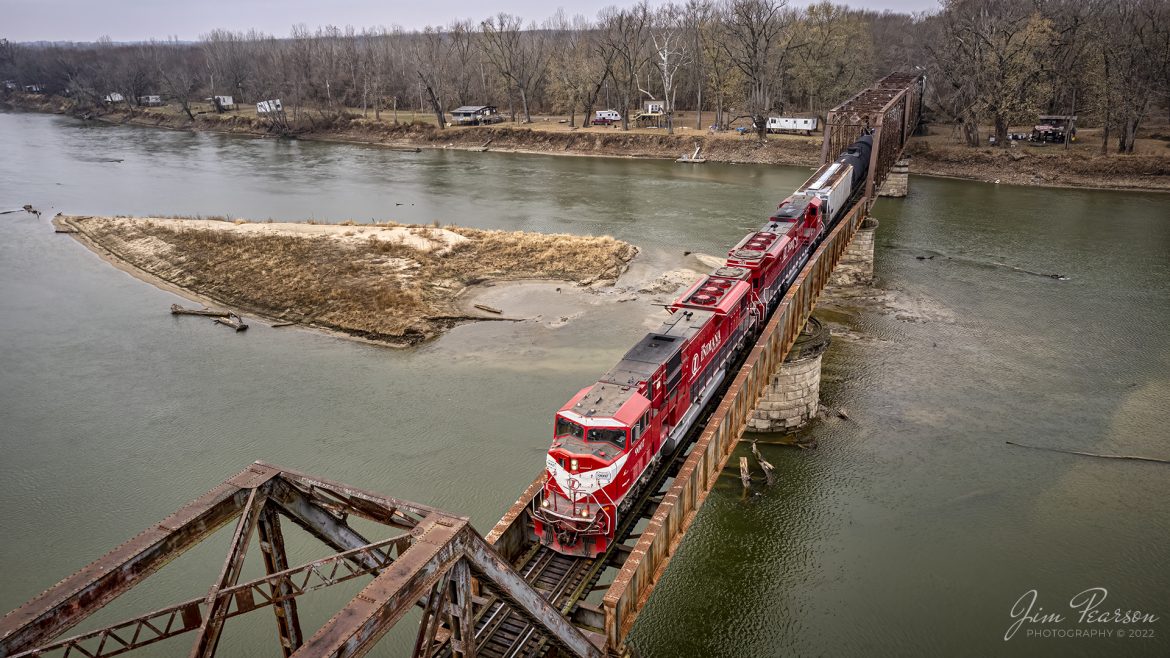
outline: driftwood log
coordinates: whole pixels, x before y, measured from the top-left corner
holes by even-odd
[[[228,315],[227,317],[218,317],[213,320],[216,324],[219,324],[233,328],[237,332],[246,330],[249,326],[243,322],[243,318],[233,313]]]
[[[774,472],[774,466],[764,459],[759,451],[755,441],[752,441],[752,451],[765,475],[767,485],[771,487],[774,483],[773,470]]]
[[[177,315],[191,315],[220,318],[227,318],[233,315],[230,311],[219,310],[203,308],[204,309],[189,309],[176,304],[171,304],[171,313]]]
[[[751,476],[747,457],[739,457],[739,464],[740,478],[745,490],[750,489],[751,481]]]
[[[474,304],[475,308],[483,311],[495,314],[501,314],[504,312],[502,310],[497,308],[481,304]]]

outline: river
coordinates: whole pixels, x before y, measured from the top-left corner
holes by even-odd
[[[485,533],[540,469],[554,409],[615,362],[646,328],[650,296],[628,303],[587,305],[567,325],[488,323],[462,326],[420,349],[393,350],[295,329],[254,326],[239,336],[196,318],[172,318],[166,308],[180,299],[113,268],[47,223],[52,213],[218,215],[278,220],[443,222],[478,227],[613,235],[641,246],[647,263],[672,267],[686,251],[722,253],[809,173],[798,168],[436,151],[404,153],[363,146],[267,140],[89,124],[43,114],[0,113],[0,211],[31,203],[46,215],[0,215],[0,527],[0,609],[9,610],[258,459],[466,514]],[[910,198],[877,203],[876,274],[889,303],[847,306],[832,318],[849,329],[826,353],[822,400],[849,417],[817,421],[805,432],[820,448],[764,447],[780,478],[775,486],[744,498],[738,478],[725,478],[711,495],[629,638],[642,656],[749,656],[881,654],[1166,655],[1170,647],[1169,472],[1163,464],[1094,459],[1011,447],[1005,441],[1098,452],[1170,457],[1170,197],[1156,194],[1023,188],[913,177]],[[1067,613],[1070,597],[1093,586],[1108,589],[1107,609],[1138,609],[1158,615],[1153,638],[1005,637],[1013,604],[1032,588],[1045,610]],[[87,628],[201,594],[218,569],[228,537],[222,533],[81,626]],[[270,615],[261,612],[228,622],[220,655],[278,655]],[[355,588],[341,587],[309,596],[300,608],[304,628],[315,629]],[[382,642],[375,655],[405,655],[414,629],[407,626]],[[289,531],[294,561],[324,554],[306,537]],[[149,656],[186,652],[184,641],[159,645]],[[262,570],[255,550],[244,577]]]

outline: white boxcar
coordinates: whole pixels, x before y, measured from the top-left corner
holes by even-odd
[[[807,185],[797,192],[818,196],[824,205],[824,214],[831,222],[840,210],[844,208],[850,196],[852,185],[852,165],[833,162],[822,167],[807,181]]]
[[[769,117],[766,125],[768,132],[774,133],[785,132],[802,132],[808,134],[817,129],[818,121],[816,117],[809,118],[799,117]]]

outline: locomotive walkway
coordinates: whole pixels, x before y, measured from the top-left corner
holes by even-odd
[[[922,76],[892,73],[831,111],[826,120],[822,164],[871,129],[875,142],[864,192],[814,253],[773,314],[759,338],[692,433],[662,465],[618,529],[617,539],[604,554],[592,559],[567,557],[541,546],[533,535],[529,509],[544,480],[541,472],[485,538],[480,536],[465,517],[258,462],[0,619],[0,658],[43,656],[113,656],[189,633],[195,635],[189,656],[214,656],[226,620],[265,607],[273,611],[283,656],[364,656],[409,610],[423,610],[412,655],[538,657],[555,647],[570,655],[595,657],[626,654],[624,640],[736,445],[763,390],[803,329],[829,277],[901,156],[907,140],[919,123],[925,82]],[[65,632],[234,519],[237,523],[221,573],[206,594],[133,619],[64,638]],[[296,606],[299,595],[371,574],[368,585],[309,638],[303,635]],[[301,566],[289,566],[280,526],[282,519],[302,527],[336,553]],[[240,583],[243,562],[254,532],[258,537],[266,576]],[[370,541],[346,522],[352,514],[394,531],[386,539]]]

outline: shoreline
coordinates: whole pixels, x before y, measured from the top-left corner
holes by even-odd
[[[505,289],[512,284],[520,285],[536,283],[558,285],[574,290],[604,290],[613,288],[617,281],[626,274],[640,252],[636,247],[622,243],[632,254],[625,258],[616,272],[603,271],[579,278],[535,276],[526,271],[513,276],[502,273],[498,276],[473,277],[473,282],[451,289],[449,298],[439,298],[426,308],[428,314],[411,316],[407,312],[399,313],[420,323],[431,322],[431,330],[426,333],[408,332],[398,335],[352,326],[348,327],[320,318],[331,309],[309,309],[312,313],[299,318],[277,315],[260,305],[241,299],[231,299],[187,285],[144,267],[131,256],[111,247],[81,225],[82,220],[107,220],[111,218],[58,214],[49,221],[58,233],[68,234],[89,251],[119,270],[145,283],[206,307],[218,307],[257,319],[270,326],[277,324],[315,331],[329,336],[385,347],[402,349],[415,347],[438,338],[455,326],[476,322],[527,322],[534,318],[491,314],[473,307],[473,301],[486,289]],[[252,228],[257,235],[270,235],[290,226],[312,230],[295,232],[304,233],[307,240],[336,238],[337,243],[345,240],[335,234],[352,233],[355,227],[343,224],[245,223],[241,226]],[[144,218],[113,218],[134,221],[194,221],[221,224],[232,234],[231,228],[239,228],[241,224],[216,220],[175,220]],[[393,316],[399,309],[385,311]],[[593,238],[573,238],[587,241]],[[286,303],[278,300],[279,307]],[[436,310],[443,314],[428,313]],[[385,226],[382,230],[395,230]]]
[[[702,145],[707,162],[725,164],[758,164],[814,168],[820,160],[820,139],[771,139],[764,143],[728,136],[714,136],[703,133],[649,133],[616,131],[547,131],[524,126],[451,127],[442,132],[430,124],[393,124],[352,117],[340,120],[345,123],[285,138],[325,143],[346,144],[419,152],[423,149],[639,160],[671,160]],[[914,138],[907,146],[910,174],[989,184],[1058,189],[1086,189],[1112,191],[1170,192],[1170,155],[1101,156],[1043,150],[976,148],[938,144],[927,138]],[[133,116],[123,111],[79,114],[68,100],[15,96],[0,100],[0,108],[72,116],[83,121],[98,121],[106,124],[264,138],[280,138],[262,126],[261,121],[239,114],[220,115],[199,114],[193,123],[182,116],[143,109]]]

